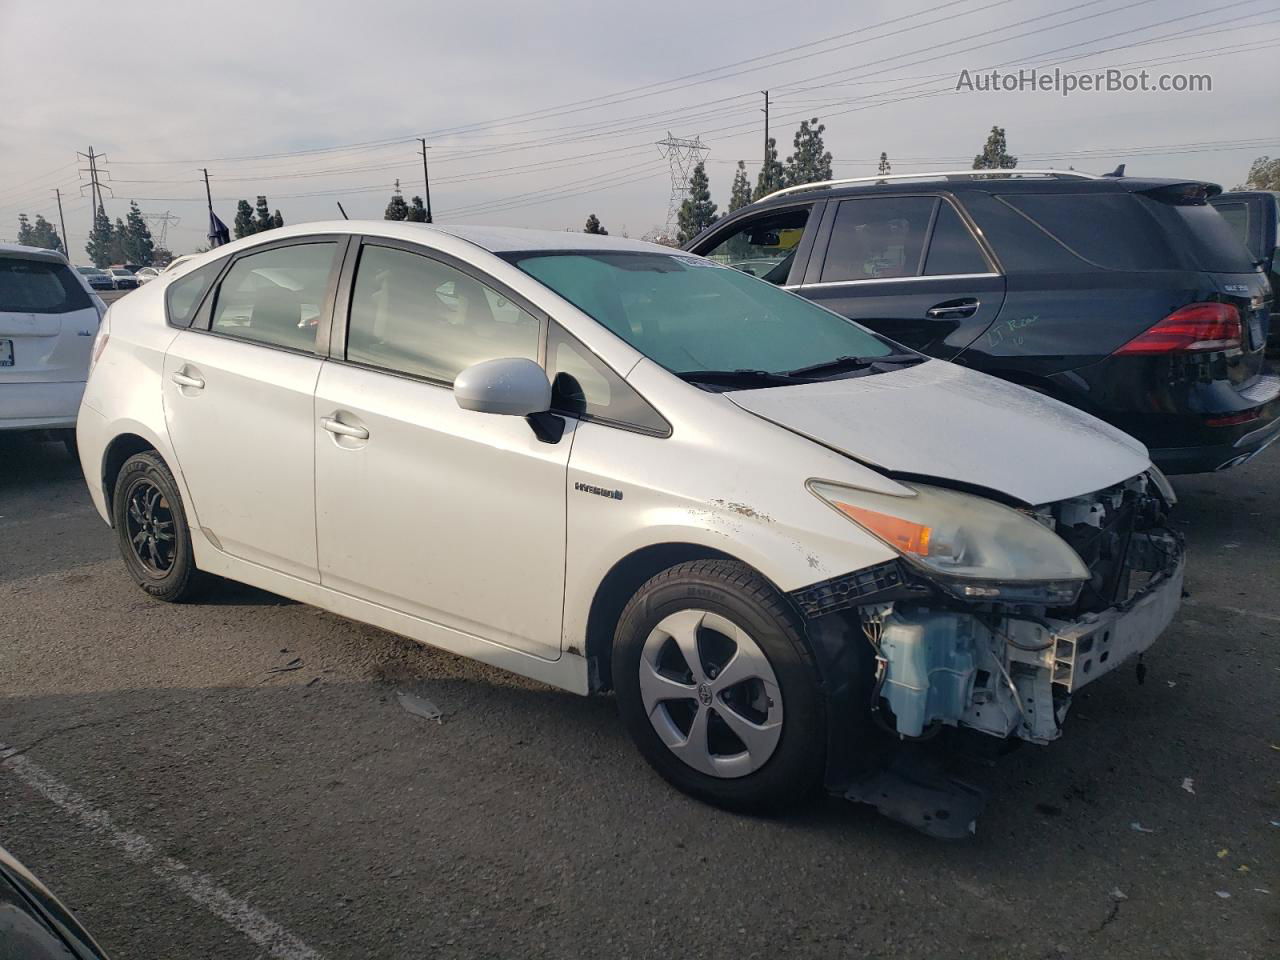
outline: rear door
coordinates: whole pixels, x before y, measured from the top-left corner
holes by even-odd
[[[166,423],[203,532],[221,549],[231,555],[312,582],[318,581],[314,510],[314,392],[322,362],[316,350],[317,330],[326,335],[345,237],[306,237],[252,248],[233,258],[213,287],[190,328],[180,331],[166,354],[162,386]]]
[[[793,288],[808,298],[916,350],[945,359],[953,358],[990,326],[999,313],[1005,295],[1005,282],[957,206],[948,198],[929,195],[856,197],[829,204],[803,279]]]
[[[0,398],[0,424],[31,421],[31,425],[75,418],[87,373],[91,345],[99,324],[99,311],[89,292],[61,257],[34,253],[0,253]]]

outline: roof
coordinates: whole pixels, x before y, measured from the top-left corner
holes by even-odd
[[[62,262],[67,262],[66,257],[61,253],[50,249],[12,243],[0,243],[0,256],[6,254],[58,260]]]
[[[508,227],[441,224],[414,224],[420,228],[446,233],[495,253],[519,251],[560,250],[620,250],[676,252],[671,248],[633,239],[572,231],[556,231]]]

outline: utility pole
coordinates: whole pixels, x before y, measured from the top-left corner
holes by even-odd
[[[55,188],[55,194],[57,201],[57,205],[59,212],[60,225],[62,233],[62,241],[64,248],[64,252],[69,260],[71,256],[68,237],[65,225],[65,219],[63,215],[63,210],[59,188]]]
[[[202,168],[204,184],[206,188],[206,192],[207,204],[209,212],[212,216],[213,212],[209,179],[207,168]]]
[[[764,97],[764,164],[762,180],[764,191],[767,193],[771,187],[771,170],[769,136],[769,115],[770,99],[768,90],[761,90]]]
[[[428,149],[425,138],[420,138],[424,177],[425,204],[426,212],[426,223],[433,223],[429,179],[427,153]]]

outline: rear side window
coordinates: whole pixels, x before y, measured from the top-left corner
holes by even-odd
[[[241,257],[234,262],[219,286],[214,303],[212,325],[213,332],[268,345],[303,351],[314,350],[318,322],[327,295],[329,278],[336,244],[331,241],[287,246]]]
[[[170,325],[183,328],[190,327],[198,307],[204,295],[224,265],[225,261],[219,261],[193,271],[171,283],[165,293],[167,318]]]
[[[820,278],[824,282],[887,279],[920,276],[923,249],[937,200],[931,197],[885,197],[845,200],[839,204]]]
[[[925,275],[934,276],[977,274],[989,272],[990,268],[976,240],[955,209],[949,202],[943,201],[940,206],[926,260]]]
[[[602,421],[665,436],[670,434],[670,428],[663,418],[617,374],[575,338],[553,323],[548,334],[546,370],[552,383],[552,409],[578,417]]]
[[[1076,255],[1103,269],[1135,271],[1178,269],[1182,264],[1181,259],[1170,244],[1168,236],[1135,195],[1124,193],[1088,194],[1056,193],[1004,195],[1000,198]]]
[[[23,313],[52,314],[68,312],[92,307],[92,302],[80,282],[66,265],[50,260],[13,257],[0,257],[0,311]]]

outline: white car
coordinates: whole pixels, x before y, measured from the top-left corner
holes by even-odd
[[[139,284],[145,283],[156,278],[160,275],[160,269],[150,266],[144,266],[137,271],[134,275]]]
[[[931,789],[926,807],[882,799],[920,786],[872,763],[884,742],[927,737],[948,725],[1043,743],[1057,738],[1071,693],[1149,647],[1179,607],[1183,565],[1180,540],[1162,525],[1174,495],[1139,443],[1108,425],[1044,396],[904,349],[804,299],[734,270],[674,249],[613,237],[493,228],[345,221],[292,226],[216,248],[113,305],[101,332],[77,428],[83,469],[97,510],[116,530],[127,569],[149,595],[174,602],[192,596],[203,572],[246,582],[580,694],[614,689],[623,720],[644,756],[676,787],[734,808],[779,809],[819,788],[872,803],[935,834],[967,833],[979,804],[970,793]]]
[[[27,246],[0,244],[0,431],[52,431],[70,445],[74,442],[74,428],[88,370],[91,346],[105,307],[83,278],[59,252]]]

